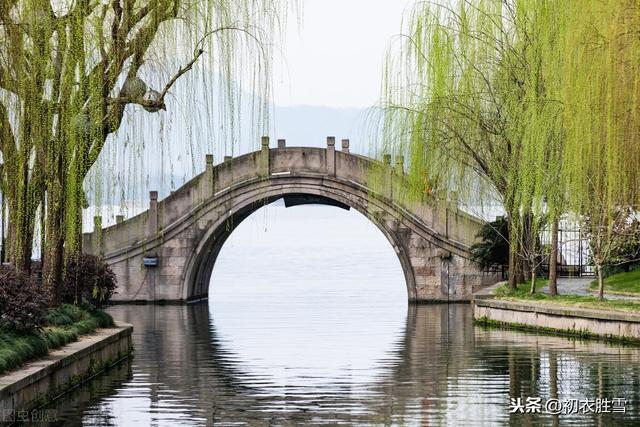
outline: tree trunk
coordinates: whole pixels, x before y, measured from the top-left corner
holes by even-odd
[[[598,280],[599,297],[602,301],[604,298],[604,288],[603,273],[603,269],[602,265],[599,264],[595,267],[597,268]]]
[[[558,234],[559,222],[557,218],[552,221],[551,238],[551,247],[549,259],[549,292],[551,296],[555,296],[558,294],[557,285],[557,270],[558,248]]]
[[[5,190],[6,205],[8,221],[8,245],[6,254],[7,260],[18,269],[26,272],[30,271],[36,220],[36,214],[39,208],[43,186],[41,180],[42,169],[35,167],[29,170],[27,157],[18,157],[13,159],[11,167],[4,169]]]
[[[1,237],[2,239],[0,243],[1,244],[0,257],[0,264],[6,262],[7,237],[5,233],[6,225],[6,216],[5,212],[6,198],[6,190],[0,188],[3,194],[2,198],[1,215],[1,221],[0,221],[2,229],[1,230]],[[0,183],[2,179],[1,173],[2,173],[0,169]]]
[[[532,268],[530,272],[531,277],[531,281],[530,294],[532,295],[535,293],[536,289],[536,272],[535,268]]]
[[[525,267],[528,265],[527,261],[522,258],[521,256],[516,253],[516,268],[515,277],[516,283],[526,283],[526,272],[529,270]]]
[[[66,218],[65,225],[65,260],[76,255],[82,251],[82,210],[83,208],[77,194],[69,194],[64,214]]]
[[[522,250],[523,256],[520,257],[522,277],[521,278],[520,283],[526,283],[527,279],[531,277],[532,274],[535,274],[535,241],[532,234],[532,223],[531,214],[528,213],[523,217],[524,225],[522,240]],[[529,257],[523,255],[528,253],[532,255]]]
[[[60,184],[49,186],[46,225],[46,231],[45,246],[43,249],[43,284],[49,290],[53,305],[59,303],[59,295],[58,288],[62,279],[64,240],[64,203],[63,192]]]
[[[12,220],[9,220],[7,224],[7,234],[5,238],[5,242],[6,246],[5,251],[5,257],[2,262],[12,262],[14,252],[16,235],[15,224]],[[11,210],[9,207],[8,212],[6,218],[11,219]]]
[[[25,227],[22,231],[20,240],[19,253],[17,253],[17,261],[15,265],[20,269],[27,272],[31,272],[31,260],[33,248],[34,229],[35,223],[35,218],[29,218],[24,220],[26,221]]]
[[[515,239],[516,234],[514,230],[514,226],[513,221],[511,215],[508,214],[507,217],[509,233],[509,262],[508,287],[511,289],[517,289],[517,284],[523,282],[520,279],[518,249],[518,245],[516,237]]]
[[[508,285],[509,289],[516,289],[517,285],[516,276],[517,266],[516,255],[514,251],[510,249],[509,254],[509,264]]]
[[[29,205],[24,199],[14,200],[10,208],[9,217],[9,244],[8,261],[18,269],[24,271],[30,271],[32,249],[35,221],[34,216],[27,205]]]
[[[520,256],[519,259],[519,269],[518,278],[519,278],[518,282],[521,283],[525,283],[527,282],[530,275],[529,261]]]
[[[83,177],[80,170],[78,161],[74,161],[69,167],[69,172],[66,177],[64,214],[65,218],[65,259],[73,257],[82,251],[82,210],[84,207],[85,200],[83,188]]]
[[[41,263],[44,256],[44,248],[46,244],[46,194],[43,190],[41,197],[40,214],[39,220],[40,220],[40,239],[41,259]],[[41,267],[42,270],[42,264]]]

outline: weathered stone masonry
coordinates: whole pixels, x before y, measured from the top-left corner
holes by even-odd
[[[310,203],[326,204],[359,211],[375,223],[391,244],[398,256],[404,272],[409,300],[422,302],[451,300],[458,301],[469,300],[473,291],[498,280],[494,275],[483,274],[470,262],[468,249],[481,225],[479,220],[459,210],[455,200],[436,200],[429,203],[408,200],[404,195],[407,184],[401,156],[392,164],[390,155],[385,155],[383,162],[350,153],[348,139],[341,142],[342,151],[335,150],[335,139],[330,136],[327,140],[327,148],[287,147],[284,140],[278,140],[278,148],[269,149],[269,138],[263,138],[261,150],[235,158],[225,157],[224,163],[213,166],[213,156],[207,154],[205,171],[191,180],[163,200],[158,200],[157,192],[151,191],[148,210],[127,220],[120,217],[113,226],[102,229],[100,218],[96,220],[94,232],[84,235],[84,251],[103,255],[118,276],[119,288],[114,299],[124,301],[185,301],[206,297],[211,273],[217,256],[226,239],[237,225],[253,211],[283,197],[287,206]]]

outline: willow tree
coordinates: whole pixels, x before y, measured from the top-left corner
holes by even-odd
[[[10,261],[23,270],[29,268],[37,209],[44,219],[43,270],[45,283],[51,287],[60,280],[64,258],[81,250],[81,211],[86,202],[82,184],[109,137],[120,128],[127,106],[137,105],[152,113],[167,109],[166,98],[176,81],[189,72],[199,58],[208,58],[211,73],[220,72],[229,92],[239,66],[253,64],[255,80],[266,96],[272,36],[278,32],[286,12],[286,0],[105,0],[0,0],[0,149],[4,166],[2,170],[2,189],[9,210],[8,251]],[[192,58],[178,66],[156,87],[143,80],[139,72],[150,56],[166,55],[161,60],[170,66],[176,53],[182,50],[193,51]]]
[[[583,2],[569,2],[557,11],[560,31],[556,40],[558,47],[555,54],[550,54],[546,61],[559,83],[553,89],[565,106],[563,121],[565,130],[563,173],[566,177],[570,208],[581,217],[590,240],[591,258],[596,267],[602,296],[603,286],[603,267],[618,247],[631,237],[622,231],[633,216],[637,216],[640,205],[640,5],[635,1],[616,1],[588,0]]]
[[[451,8],[421,1],[413,8],[397,50],[392,50],[386,66],[383,95],[385,142],[395,149],[409,154],[409,174],[413,189],[432,191],[433,184],[479,199],[497,194],[506,213],[509,225],[509,286],[523,280],[523,270],[529,269],[535,284],[535,258],[537,234],[548,212],[548,205],[560,191],[560,143],[562,132],[559,105],[550,98],[544,82],[548,77],[541,65],[551,35],[540,32],[539,22],[553,19],[552,11],[546,8],[546,2],[537,2],[541,7],[532,8],[528,2],[466,0]]]

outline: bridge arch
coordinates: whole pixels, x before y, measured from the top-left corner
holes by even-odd
[[[210,275],[218,253],[235,226],[257,209],[280,198],[293,199],[297,203],[321,203],[352,208],[369,218],[382,232],[395,250],[404,273],[409,299],[413,301],[437,301],[468,300],[474,290],[497,281],[497,276],[482,273],[469,260],[469,247],[482,224],[480,220],[459,210],[456,203],[445,199],[409,200],[403,194],[408,185],[403,170],[403,159],[398,157],[392,166],[390,156],[385,156],[382,162],[349,153],[347,146],[336,152],[334,139],[328,138],[327,148],[287,147],[279,142],[277,149],[270,149],[268,139],[263,139],[261,150],[235,158],[225,158],[224,162],[214,166],[212,156],[207,155],[205,171],[162,200],[158,201],[157,192],[151,192],[148,210],[125,221],[120,216],[114,226],[102,229],[98,217],[94,232],[85,234],[83,247],[86,252],[102,255],[117,275],[119,287],[114,299],[126,301],[186,301],[207,296]]]
[[[347,193],[343,190],[326,188],[323,184],[323,178],[317,177],[306,178],[305,184],[290,182],[286,183],[279,180],[271,183],[267,190],[257,182],[242,189],[243,197],[239,198],[237,203],[229,207],[228,217],[221,217],[214,221],[209,229],[195,246],[187,261],[182,283],[182,299],[191,300],[206,297],[208,292],[210,278],[219,253],[227,239],[241,222],[261,207],[283,198],[306,196],[312,196],[313,203],[320,204],[325,204],[354,209],[369,219],[382,233],[391,245],[399,260],[404,276],[408,295],[411,300],[416,299],[416,285],[409,255],[404,247],[397,234],[378,216],[371,215],[365,208],[368,201]]]

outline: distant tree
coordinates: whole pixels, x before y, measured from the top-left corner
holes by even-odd
[[[612,210],[608,209],[608,205],[604,202],[595,200],[588,214],[583,216],[583,228],[588,239],[590,250],[590,259],[596,269],[598,284],[598,292],[601,300],[604,296],[604,270],[606,266],[616,264],[621,254],[628,248],[638,245],[639,236],[637,227],[634,223],[636,211],[628,207],[624,208],[619,207]]]
[[[527,216],[528,221],[523,231],[517,238],[522,240],[518,245],[522,259],[527,259],[528,269],[528,276],[525,281],[529,279],[530,287],[530,294],[536,293],[536,281],[538,272],[542,266],[549,258],[550,252],[553,252],[553,245],[549,246],[543,245],[540,237],[540,231],[545,229],[547,224],[547,215]],[[557,293],[557,289],[553,289],[550,285],[550,292],[554,297]],[[551,260],[548,265],[552,265]],[[555,243],[557,249],[557,240]]]
[[[605,270],[608,270],[606,274],[620,270],[627,272],[640,264],[640,214],[637,212],[630,212],[628,220],[618,225],[618,229],[612,231],[617,235],[622,236],[627,236],[620,243],[613,248],[609,262],[605,266]]]

